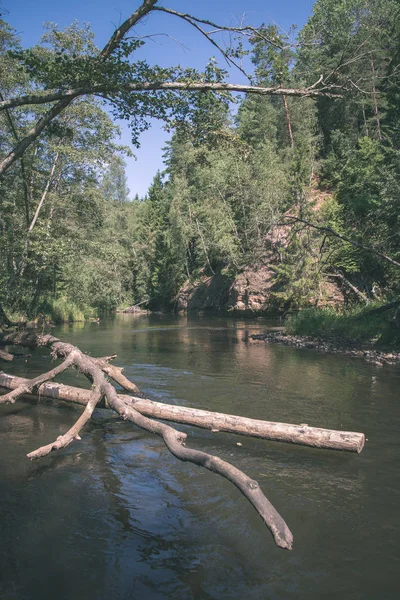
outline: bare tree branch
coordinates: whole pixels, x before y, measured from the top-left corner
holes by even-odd
[[[29,381],[24,380],[16,389],[3,396],[0,400],[12,402],[23,393],[29,393],[35,387],[60,373],[73,364],[93,382],[93,390],[83,413],[73,427],[56,441],[28,454],[28,458],[35,459],[44,456],[71,443],[75,439],[79,439],[79,433],[90,418],[97,404],[104,395],[108,405],[125,420],[129,420],[140,428],[160,436],[172,454],[181,460],[194,463],[218,474],[231,481],[253,505],[271,532],[277,545],[285,549],[292,549],[293,536],[285,522],[260,489],[258,482],[252,479],[231,464],[217,457],[204,452],[185,447],[186,434],[143,415],[135,409],[134,404],[130,406],[119,397],[115,389],[106,379],[97,361],[79,350],[76,346],[66,343],[51,335],[37,335],[31,332],[19,332],[5,336],[9,343],[37,346],[46,346],[51,349],[53,356],[64,359],[63,363],[47,373]]]
[[[282,50],[284,47],[273,40],[267,38],[263,32],[256,28],[251,26],[230,27],[218,25],[210,20],[199,18],[187,13],[181,13],[165,7],[159,6],[154,6],[153,10],[159,11],[171,14],[187,21],[193,25],[195,22],[204,24],[214,28],[215,31],[206,32],[208,36],[214,33],[224,32],[231,32],[246,35],[256,35],[258,36],[271,45]]]
[[[123,394],[118,394],[119,398],[129,406],[133,406],[139,412],[148,417],[184,424],[208,430],[214,432],[227,432],[240,435],[280,442],[303,445],[310,447],[361,453],[365,443],[365,434],[358,432],[351,432],[327,429],[301,424],[292,424],[266,421],[240,416],[214,412],[180,405],[172,405],[140,397]],[[34,399],[36,397],[60,400],[86,406],[90,399],[91,391],[85,389],[52,382],[45,382],[36,390],[35,394],[24,395],[24,398]],[[3,389],[14,389],[28,380],[0,372],[0,394]],[[105,403],[101,407],[106,407]]]
[[[101,52],[99,58],[103,60],[113,53],[117,48],[125,36],[133,26],[137,23],[152,10],[153,10],[157,0],[144,0],[138,9],[116,29],[108,42]]]
[[[265,88],[218,83],[194,82],[190,83],[180,82],[163,82],[159,83],[145,82],[127,84],[118,88],[111,85],[96,85],[61,91],[45,91],[40,94],[33,94],[0,102],[0,110],[4,110],[19,106],[57,102],[54,106],[47,111],[30,130],[26,136],[17,143],[15,147],[0,164],[0,176],[6,172],[25,152],[51,122],[68,107],[75,98],[85,95],[98,95],[117,94],[122,91],[129,92],[142,92],[168,90],[183,91],[191,90],[196,91],[235,91],[245,93],[255,93],[267,95],[275,95],[305,97],[340,97],[336,88],[325,87],[317,89],[315,84],[309,88],[287,89],[277,87]],[[140,7],[116,29],[98,57],[99,62],[106,60],[117,48],[131,28],[152,11],[157,10],[176,16],[187,21],[203,35],[222,53],[226,60],[235,66],[244,73],[239,64],[212,39],[211,33],[202,28],[199,24],[204,24],[218,30],[240,33],[244,35],[257,35],[265,38],[264,34],[255,28],[247,26],[241,27],[222,27],[206,19],[200,19],[186,13],[180,13],[171,9],[156,6],[157,0],[143,0]],[[277,46],[274,41],[265,39],[271,44]]]
[[[81,439],[79,433],[90,419],[96,406],[101,399],[102,394],[99,378],[95,374],[95,387],[90,396],[90,398],[82,414],[76,422],[65,434],[58,436],[57,440],[47,445],[41,447],[36,450],[29,453],[27,457],[33,460],[39,458],[43,457],[50,453],[51,451],[63,448],[69,445],[74,439],[79,440]]]
[[[171,9],[160,7],[154,7],[154,10],[159,10],[178,17],[184,20],[200,32],[223,56],[227,62],[235,67],[248,79],[250,79],[248,75],[240,65],[210,36],[215,32],[209,32],[203,29],[198,23],[200,22],[204,23],[204,21],[198,19],[186,13],[180,13]],[[219,27],[217,31],[233,31],[233,28],[223,28]],[[212,24],[209,21],[208,24]]]
[[[314,84],[308,87],[294,88],[286,88],[279,86],[272,86],[268,87],[234,84],[222,82],[151,82],[129,83],[119,86],[102,84],[56,91],[50,90],[35,94],[31,94],[0,101],[0,111],[20,106],[44,104],[62,100],[69,100],[86,95],[115,94],[121,92],[134,92],[163,91],[167,90],[176,91],[213,91],[218,92],[223,91],[245,93],[260,95],[269,95],[299,97],[321,97],[339,98],[343,95],[334,90],[338,88],[324,86],[320,90],[316,87],[322,80],[322,76]]]
[[[69,368],[74,363],[74,355],[71,353],[61,364],[47,372],[35,378],[30,380],[26,383],[22,383],[19,387],[6,394],[0,398],[0,404],[9,403],[14,403],[21,396],[25,394],[30,393],[44,382],[48,381]]]
[[[34,215],[32,221],[29,226],[28,232],[32,231],[34,227],[38,217],[43,204],[46,198],[53,180],[54,173],[57,163],[59,156],[58,151],[55,156],[49,176],[46,185],[39,202]]]

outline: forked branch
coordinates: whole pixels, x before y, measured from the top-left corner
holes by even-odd
[[[20,397],[25,394],[32,393],[32,391],[47,381],[52,379],[69,368],[74,362],[74,356],[72,352],[61,364],[49,371],[39,376],[21,384],[19,387],[6,394],[0,398],[0,404],[13,403]]]
[[[285,522],[262,492],[257,482],[229,463],[210,454],[185,447],[186,434],[177,430],[170,426],[143,415],[134,408],[134,404],[130,406],[119,397],[116,390],[106,378],[103,369],[111,367],[105,360],[90,357],[73,345],[63,342],[51,335],[37,335],[32,332],[17,332],[3,336],[3,342],[31,346],[46,346],[51,349],[53,356],[64,359],[61,364],[45,374],[31,380],[20,383],[16,389],[3,396],[0,401],[14,402],[22,394],[31,392],[36,387],[72,366],[76,367],[92,381],[92,391],[88,402],[81,416],[70,430],[56,440],[28,454],[29,458],[34,459],[42,457],[69,444],[75,439],[79,439],[79,433],[90,418],[97,404],[104,397],[108,406],[120,415],[124,420],[128,420],[143,429],[160,436],[172,454],[181,460],[191,462],[223,476],[233,482],[252,504],[270,530],[278,546],[287,549],[292,549],[293,536]]]

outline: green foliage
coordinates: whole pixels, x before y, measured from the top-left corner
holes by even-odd
[[[279,31],[277,25],[268,25],[267,27],[263,26],[252,36],[251,41],[253,46],[252,51],[252,61],[255,66],[255,75],[259,83],[286,85],[290,80],[290,70],[295,56],[293,51],[290,37],[293,29],[287,34]]]
[[[274,270],[273,302],[282,307],[306,307],[322,298],[325,279],[339,272],[370,298],[399,293],[400,269],[329,234],[333,232],[400,260],[399,228],[400,222],[399,100],[400,12],[396,0],[318,0],[295,45],[295,27],[287,35],[274,25],[266,25],[250,38],[250,47],[238,44],[227,53],[237,59],[250,52],[256,84],[293,87],[314,84],[323,75],[325,84],[339,87],[344,94],[341,99],[246,96],[232,117],[232,96],[226,93],[163,90],[136,94],[127,91],[127,84],[170,81],[225,81],[226,74],[212,58],[202,73],[192,69],[154,67],[136,56],[144,41],[136,38],[126,39],[110,56],[101,59],[89,26],[75,23],[62,30],[50,23],[39,45],[23,50],[13,30],[0,20],[1,87],[6,97],[46,89],[110,85],[107,114],[102,100],[76,100],[47,129],[0,183],[0,302],[33,316],[40,308],[59,320],[75,318],[88,310],[107,311],[136,302],[152,308],[170,308],[183,282],[222,273],[233,277],[247,266],[268,265]],[[134,144],[153,118],[162,119],[173,134],[165,154],[165,173],[157,173],[145,198],[129,201],[123,156],[128,150],[114,142],[118,132],[109,115],[129,120]],[[40,106],[22,107],[0,115],[1,147],[6,153],[47,110]],[[320,231],[299,223],[285,230],[277,242],[275,226],[287,215],[296,215],[320,226]],[[329,189],[320,203],[312,201],[322,184]]]
[[[398,276],[372,254],[362,252],[349,243],[317,230],[295,226],[283,245],[271,252],[271,229],[285,211],[290,211],[357,242],[382,247],[383,240],[391,240],[386,249],[396,255],[396,234],[392,224],[398,220],[396,194],[398,175],[389,164],[389,154],[377,132],[385,118],[386,99],[381,93],[377,113],[373,95],[380,81],[371,74],[370,51],[377,71],[387,68],[385,54],[394,41],[388,38],[387,27],[395,6],[390,2],[376,2],[372,8],[361,0],[334,3],[330,0],[321,0],[300,36],[304,45],[294,52],[293,31],[283,35],[275,26],[265,26],[251,40],[256,84],[289,86],[314,83],[321,75],[340,68],[329,76],[329,83],[341,84],[361,68],[370,93],[362,98],[355,94],[338,101],[248,96],[242,101],[232,124],[227,111],[227,104],[210,94],[193,95],[182,120],[173,120],[175,132],[165,154],[166,170],[162,190],[163,206],[161,222],[155,217],[153,203],[147,198],[137,210],[138,220],[135,242],[135,279],[140,299],[148,298],[165,305],[177,292],[183,280],[226,271],[234,275],[244,266],[272,260],[275,280],[272,296],[277,305],[288,307],[309,305],[323,299],[325,277],[341,272],[368,295],[389,287],[396,289]],[[316,174],[333,191],[316,210],[309,199],[313,192]],[[220,80],[222,75],[211,62],[206,75],[209,80]],[[361,56],[358,49],[360,44],[367,54]],[[369,226],[371,217],[376,221],[373,230]]]
[[[51,125],[33,147],[26,152],[22,163],[1,181],[0,212],[0,260],[1,302],[15,310],[34,316],[41,308],[57,320],[80,319],[89,306],[102,310],[112,310],[122,301],[132,297],[129,244],[127,228],[118,223],[118,212],[127,202],[127,191],[123,160],[117,153],[123,153],[125,149],[114,142],[118,131],[98,101],[89,98],[76,102]],[[95,54],[91,32],[74,25],[61,32],[51,25],[44,39],[45,45],[32,49],[32,56],[37,56],[40,63],[58,64],[58,54],[61,48],[75,61],[74,54]],[[17,39],[8,39],[3,48],[9,67],[8,76],[9,94],[19,89],[21,79],[16,56],[19,52]],[[43,108],[28,108],[14,111],[13,123],[16,134],[22,136],[31,125],[31,120],[41,115]],[[12,145],[14,135],[8,119],[0,121],[4,142]],[[38,83],[41,71],[32,64],[32,73],[26,66],[24,76],[35,77],[28,85],[35,87]]]
[[[50,299],[45,301],[38,307],[43,315],[51,320],[55,324],[60,324],[68,322],[78,322],[83,321],[93,314],[89,308],[83,310],[73,302],[65,297],[61,297],[57,299]]]
[[[350,308],[342,313],[330,308],[320,309],[314,308],[300,311],[287,321],[286,327],[288,334],[314,336],[332,340],[337,343],[344,343],[352,345],[363,343],[372,343],[377,346],[384,345],[397,345],[400,341],[400,328],[395,318],[394,311],[386,312],[378,314],[368,315],[369,311],[380,307],[379,302],[363,308],[357,307]]]
[[[382,179],[384,163],[383,149],[377,140],[366,137],[360,138],[356,148],[350,148],[343,139],[343,135],[337,134],[336,139],[339,143],[344,141],[344,147],[339,149],[337,155],[334,151],[329,155],[328,163],[325,167],[325,176],[328,180],[328,168],[331,175],[331,182],[335,184],[338,200],[350,211],[356,216],[364,216],[369,215],[379,207],[381,202],[380,194],[382,187]]]

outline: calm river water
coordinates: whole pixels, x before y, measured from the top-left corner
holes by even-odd
[[[126,373],[151,399],[263,419],[366,432],[368,441],[361,455],[295,446],[181,427],[189,433],[189,444],[229,460],[255,479],[290,526],[295,539],[293,552],[277,549],[270,533],[253,508],[232,484],[216,475],[173,458],[159,439],[99,409],[78,443],[33,463],[24,458],[27,452],[54,439],[75,421],[81,409],[64,404],[22,402],[0,407],[0,599],[164,600],[367,599],[398,599],[400,595],[400,425],[400,367],[378,367],[353,358],[246,341],[249,333],[266,330],[266,322],[202,318],[122,315],[107,322],[54,328],[54,334],[99,357],[115,352]],[[26,364],[19,359],[6,366],[9,372],[31,376],[48,368],[47,350],[39,349]],[[83,380],[71,373],[63,381],[77,385]]]

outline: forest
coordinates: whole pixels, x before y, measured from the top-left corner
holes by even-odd
[[[8,373],[0,372],[1,497],[5,539],[0,582],[9,597],[59,597],[188,598],[263,598],[378,597],[382,589],[398,592],[396,554],[398,523],[398,381],[394,365],[400,362],[400,10],[399,0],[317,0],[306,25],[285,30],[273,22],[227,25],[160,5],[159,0],[141,0],[101,48],[91,24],[74,21],[64,29],[49,21],[38,44],[26,47],[3,13],[0,22],[0,358],[8,363]],[[145,47],[154,37],[136,28],[156,15],[167,18],[161,35],[168,36],[168,19],[178,19],[209,43],[210,57],[202,70],[175,65],[165,67],[146,59]],[[128,189],[128,160],[155,119],[171,134],[163,150],[163,165],[142,197]],[[274,559],[255,522],[240,502],[247,498],[280,549],[293,550],[293,559]],[[131,145],[121,143],[121,122],[130,128]]]
[[[151,310],[216,309],[231,313],[282,315],[310,307],[314,325],[332,323],[338,315],[381,310],[377,326],[385,341],[399,340],[400,236],[400,7],[396,0],[318,0],[305,27],[286,32],[273,23],[234,32],[230,48],[210,43],[210,59],[203,72],[175,67],[165,69],[134,58],[146,40],[125,35],[120,27],[103,50],[96,47],[90,26],[75,22],[63,30],[49,23],[38,45],[24,49],[16,33],[4,19],[0,21],[1,74],[0,79],[1,176],[0,185],[0,304],[13,319],[47,315],[55,322],[85,319],[134,305]],[[128,120],[135,145],[153,117],[160,119],[172,134],[164,153],[165,170],[156,173],[145,197],[129,195],[124,158],[132,151],[119,143],[115,118]],[[230,85],[221,58],[241,68],[243,58],[250,59],[249,87]],[[212,39],[206,28],[215,24],[176,13]],[[148,0],[135,12],[137,20],[152,10],[170,11]],[[323,320],[314,312],[325,309]]]

